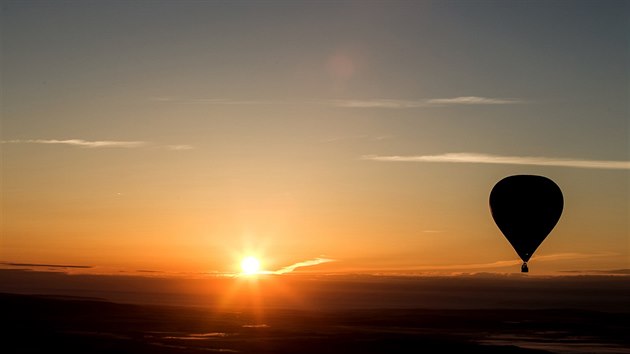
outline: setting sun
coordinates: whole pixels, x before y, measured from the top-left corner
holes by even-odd
[[[241,265],[242,273],[247,275],[251,275],[256,274],[259,272],[260,268],[260,262],[255,257],[249,256],[242,260]]]

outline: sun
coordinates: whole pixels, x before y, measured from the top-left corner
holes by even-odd
[[[242,274],[249,275],[253,275],[258,273],[260,269],[260,262],[255,257],[249,256],[243,259],[241,263]]]

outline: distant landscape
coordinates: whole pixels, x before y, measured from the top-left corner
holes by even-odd
[[[262,318],[251,312],[216,312],[208,309],[120,304],[91,299],[1,294],[0,299],[5,326],[2,342],[8,353],[191,353],[214,352],[237,353],[404,353],[431,352],[484,353],[630,353],[630,341],[627,336],[630,326],[629,315],[596,311],[574,310],[440,310],[420,309],[373,309],[322,311],[274,310],[265,312]]]
[[[627,276],[580,276],[528,277],[517,275],[482,274],[446,277],[414,277],[299,275],[250,279],[234,278],[178,279],[119,276],[73,275],[4,269],[0,271],[0,310],[6,330],[2,332],[2,343],[9,353],[191,353],[214,352],[239,353],[404,353],[431,352],[480,353],[630,353],[630,283]]]

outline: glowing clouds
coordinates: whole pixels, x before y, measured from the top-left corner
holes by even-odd
[[[284,267],[274,272],[274,274],[282,274],[292,272],[296,269],[302,267],[314,266],[320,264],[324,263],[333,262],[334,260],[332,259],[319,257],[317,258],[295,263],[291,265]]]
[[[455,163],[493,164],[514,165],[524,165],[577,168],[599,169],[630,170],[630,161],[591,160],[575,158],[565,158],[521,156],[503,156],[487,154],[471,153],[445,153],[447,154],[432,155],[392,156],[364,155],[361,159],[366,160],[388,162],[432,162]]]

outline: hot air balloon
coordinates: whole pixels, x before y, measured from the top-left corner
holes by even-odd
[[[547,177],[532,175],[513,175],[500,180],[492,189],[489,200],[491,212],[493,218],[498,227],[524,262],[521,268],[521,272],[528,272],[527,263],[536,250],[556,225],[562,213],[564,201],[562,193],[558,185]]]

